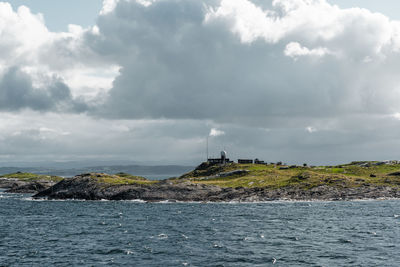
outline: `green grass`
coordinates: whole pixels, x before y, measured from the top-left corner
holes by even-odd
[[[295,186],[307,189],[323,185],[341,187],[357,187],[365,185],[400,187],[400,176],[390,176],[389,174],[400,170],[400,165],[384,165],[376,166],[371,163],[369,167],[361,167],[356,163],[339,166],[300,167],[285,169],[280,169],[280,166],[270,165],[244,164],[231,164],[224,166],[204,166],[181,177],[180,180],[188,180],[194,183],[214,185],[225,187],[260,187],[277,188],[289,186]],[[216,177],[217,173],[231,171],[240,169],[249,170],[248,174],[241,176],[234,175],[229,177]],[[371,178],[371,174],[375,176]]]
[[[2,178],[15,179],[23,181],[47,181],[58,182],[64,179],[62,177],[45,175],[41,175],[30,173],[24,173],[18,172],[16,173],[7,174],[0,176],[0,178]]]
[[[93,174],[90,174],[90,178],[95,179],[97,182],[108,185],[119,185],[140,184],[153,184],[159,182],[157,181],[148,180],[145,178],[140,176],[136,176],[124,173],[120,173],[112,175],[95,173],[91,173]]]
[[[281,169],[282,166],[254,164],[229,164],[225,166],[203,164],[194,170],[178,178],[168,180],[174,183],[179,183],[186,182],[202,184],[214,185],[222,187],[265,187],[273,189],[290,186],[295,186],[301,188],[308,189],[319,186],[324,185],[336,187],[357,187],[369,185],[374,186],[388,186],[400,188],[400,175],[389,175],[396,172],[400,172],[400,165],[377,165],[370,161],[367,167],[360,167],[360,163],[353,163],[337,166],[298,167],[285,169]],[[94,173],[90,173],[89,177],[106,186],[113,185],[124,185],[137,184],[150,185],[160,182],[145,179],[147,178],[124,173],[118,173],[113,175]],[[60,177],[17,172],[0,176],[0,178],[11,178],[26,181],[35,181],[42,180],[58,182],[63,179]],[[233,175],[226,177],[218,177],[219,173],[235,171],[233,170],[247,170],[248,173],[240,175]]]

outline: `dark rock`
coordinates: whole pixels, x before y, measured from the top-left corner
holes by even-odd
[[[374,174],[370,174],[370,177],[375,178],[373,177],[378,177]]]
[[[10,178],[1,178],[0,181],[0,188],[7,189],[5,192],[10,193],[37,193],[48,188],[49,188],[55,184],[55,182],[47,181],[24,181],[16,179]]]
[[[37,193],[46,189],[50,187],[48,184],[39,182],[33,182],[22,185],[14,187],[8,190],[5,191],[8,193]]]
[[[219,173],[223,172],[224,169],[223,166],[212,164],[211,164],[208,162],[204,162],[197,167],[196,167],[194,171],[188,173],[181,176],[181,178],[194,177],[200,177],[216,175]]]
[[[27,183],[22,181],[21,181],[17,179],[5,178],[0,178],[0,188],[7,189],[8,189],[24,185]]]
[[[304,172],[303,172],[299,175],[298,176],[299,179],[301,180],[305,180],[311,178],[311,173],[306,171]]]
[[[378,186],[373,186],[369,184],[364,184],[359,187],[351,188],[347,188],[341,185],[325,185],[314,187],[310,189],[305,189],[299,186],[289,186],[277,189],[265,188],[246,188],[242,187],[232,188],[223,188],[216,186],[201,184],[195,184],[187,181],[174,183],[170,182],[163,182],[152,184],[140,184],[118,185],[102,184],[87,176],[81,175],[71,179],[66,179],[49,188],[42,191],[33,197],[37,198],[60,199],[74,199],[97,200],[105,199],[114,200],[130,200],[139,199],[150,202],[161,201],[186,201],[209,202],[234,201],[248,202],[280,200],[342,200],[388,198],[400,197],[400,190],[397,188]],[[303,173],[302,177],[306,179],[307,175]]]

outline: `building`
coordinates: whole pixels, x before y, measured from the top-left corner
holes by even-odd
[[[207,161],[211,164],[223,164],[223,165],[227,163],[231,163],[233,162],[228,159],[230,158],[227,158],[227,154],[226,151],[221,151],[221,157],[219,158],[209,158]]]
[[[262,161],[256,158],[254,161],[255,164],[266,164],[265,161]]]
[[[225,151],[221,151],[221,155],[220,158],[208,158],[207,161],[210,164],[214,165],[218,164],[223,165],[229,163],[234,163],[228,158],[227,157],[227,152]],[[257,158],[255,160],[251,159],[238,159],[237,163],[238,162],[240,164],[268,164],[264,161],[260,160]]]
[[[251,159],[238,159],[238,163],[241,164],[253,164],[253,160]]]

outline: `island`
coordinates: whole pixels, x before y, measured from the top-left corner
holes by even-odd
[[[32,197],[36,198],[61,199],[105,200],[141,200],[149,202],[171,201],[194,202],[258,202],[282,200],[298,201],[327,200],[331,201],[342,200],[377,199],[400,198],[400,164],[396,162],[383,162],[366,161],[362,162],[354,162],[337,166],[287,166],[280,163],[274,164],[240,164],[231,162],[224,164],[213,164],[209,162],[202,163],[194,170],[179,177],[171,178],[159,181],[149,180],[142,177],[121,173],[111,175],[102,173],[90,173],[79,175],[73,178],[65,179],[50,187],[41,191]]]
[[[0,175],[0,188],[6,189],[6,192],[11,193],[37,193],[51,187],[52,186],[64,179],[62,177],[47,175],[41,175],[30,173],[17,172],[17,173],[6,174],[4,175]]]

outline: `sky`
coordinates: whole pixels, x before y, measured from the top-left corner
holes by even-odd
[[[66,161],[128,161],[152,164],[196,164],[206,159],[206,138],[211,156],[217,156],[223,148],[230,158],[257,158],[271,162],[322,164],[338,164],[356,160],[376,160],[399,159],[400,137],[400,77],[397,72],[400,66],[400,18],[398,1],[346,0],[201,0],[88,0],[84,1],[15,0],[0,3],[0,163]]]
[[[71,0],[67,1],[37,0],[13,0],[8,1],[15,9],[22,5],[28,6],[32,12],[43,14],[45,19],[47,28],[52,31],[67,31],[69,24],[76,24],[85,27],[94,25],[101,9],[103,5],[103,0]],[[392,19],[400,19],[400,2],[396,0],[383,0],[379,1],[375,0],[328,0],[329,3],[336,5],[342,8],[351,8],[355,7],[366,8],[373,12],[379,12],[384,14]],[[271,0],[266,0],[265,2],[271,2]]]

